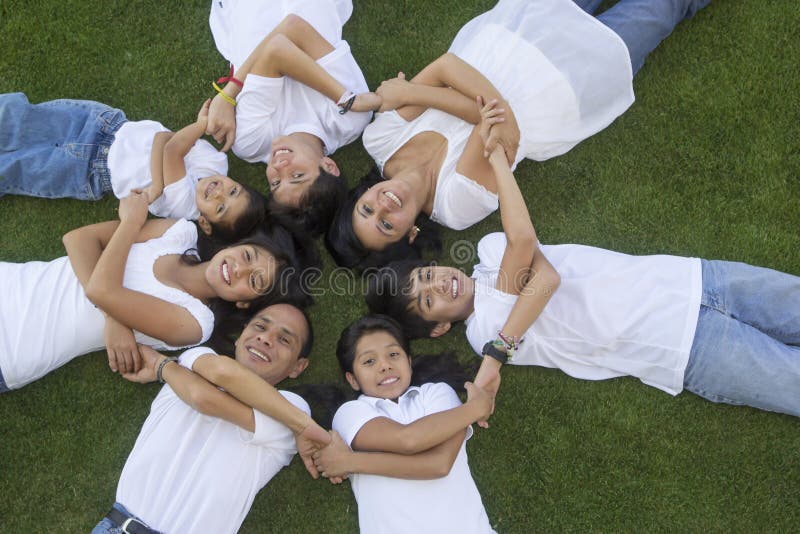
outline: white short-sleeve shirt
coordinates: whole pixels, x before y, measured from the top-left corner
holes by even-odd
[[[350,477],[352,489],[358,504],[360,532],[365,533],[440,533],[444,532],[475,533],[493,532],[468,466],[465,441],[448,476],[432,480],[407,480],[367,474],[355,474]],[[461,402],[453,389],[445,383],[429,383],[419,387],[411,386],[396,402],[362,395],[357,400],[348,402],[340,407],[333,420],[333,428],[350,445],[359,430],[369,421],[378,417],[385,417],[402,424],[408,424],[425,416],[457,407]],[[469,427],[467,440],[473,433]]]
[[[699,314],[702,284],[700,259],[664,255],[634,256],[588,246],[569,245],[540,245],[540,249],[560,275],[561,284],[537,319],[528,329],[517,353],[509,363],[519,365],[537,365],[560,369],[574,378],[597,380],[629,375],[673,395],[680,393]],[[507,241],[503,232],[484,236],[478,246],[479,262],[472,275],[476,282],[473,314],[466,320],[467,338],[478,354],[486,342],[495,339],[505,323],[518,297],[495,289],[501,261]]]
[[[271,78],[250,74],[244,79],[244,86],[237,98],[236,115],[236,133],[233,151],[239,157],[250,162],[268,162],[271,156],[270,149],[274,137],[301,132],[311,134],[322,140],[326,155],[353,141],[359,136],[372,117],[372,112],[349,112],[340,116],[336,102],[303,84],[287,77]],[[241,65],[269,32],[273,29],[289,14],[295,14],[304,19],[333,46],[334,50],[317,60],[318,64],[347,89],[358,93],[369,91],[366,81],[350,50],[348,43],[341,39],[341,28],[352,12],[352,3],[347,0],[283,0],[267,3],[250,0],[229,0],[213,3],[209,22],[219,52],[236,67]]]
[[[125,122],[116,133],[108,155],[108,164],[113,192],[117,198],[123,198],[129,195],[132,189],[148,188],[152,183],[151,162],[151,154],[154,137],[157,133],[170,131],[156,121],[145,120]],[[179,180],[165,187],[162,195],[151,204],[149,210],[154,215],[167,218],[182,218],[196,220],[199,216],[195,198],[195,186],[200,179],[215,175],[227,175],[228,171],[227,155],[219,151],[206,141],[199,138],[184,159],[187,174]]]
[[[269,417],[255,410],[255,432],[251,433],[226,421],[199,413],[181,400],[169,385],[165,385],[152,404],[151,411],[124,466],[117,489],[116,500],[154,529],[168,533],[212,532],[216,534],[236,533],[245,518],[257,493],[283,467],[289,464],[296,451],[294,436],[290,429]],[[197,347],[181,354],[181,364],[189,368],[199,356],[216,353],[206,347]],[[308,414],[308,406],[302,398],[292,393],[281,391],[282,396]]]

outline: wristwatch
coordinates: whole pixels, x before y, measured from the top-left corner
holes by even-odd
[[[482,355],[491,357],[497,360],[502,364],[506,363],[508,359],[508,354],[493,344],[493,342],[489,341],[483,346],[482,351]]]

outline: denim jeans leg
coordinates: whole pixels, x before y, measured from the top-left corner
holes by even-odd
[[[766,268],[752,266],[744,263],[713,260],[703,260],[703,275],[704,301],[711,307],[757,329],[782,343],[800,346],[800,277]]]
[[[759,409],[800,416],[800,347],[785,344],[753,327],[703,304],[701,308],[696,332],[684,378],[685,389],[714,402],[751,406]]]
[[[634,76],[643,65],[648,54],[657,47],[659,43],[672,33],[677,24],[708,5],[711,0],[621,0],[596,18],[621,37],[627,46],[631,59]]]
[[[123,112],[97,102],[76,100],[58,100],[31,105],[24,93],[0,94],[0,195],[13,194],[53,198],[68,197],[89,200],[98,199],[111,189],[105,158],[116,131],[126,120]]]
[[[105,517],[92,529],[91,534],[121,534],[123,531],[121,527],[106,517]],[[112,507],[127,517],[132,515],[120,502],[115,502]]]
[[[588,14],[593,15],[599,7],[603,0],[573,0],[574,3]]]

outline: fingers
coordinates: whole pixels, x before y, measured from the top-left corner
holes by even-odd
[[[316,467],[313,459],[309,456],[301,456],[306,469],[312,477],[313,479],[317,479],[319,477],[319,473]]]
[[[227,131],[224,137],[225,141],[225,142],[224,146],[220,149],[222,152],[226,152],[230,149],[234,142],[235,135],[234,131]]]
[[[478,421],[477,423],[480,428],[488,429],[490,425],[489,425],[488,421],[484,420],[482,421]]]
[[[116,361],[116,357],[114,352],[113,349],[107,348],[108,363],[109,367],[112,371],[113,372],[118,372],[118,366]]]
[[[399,71],[397,77],[398,78],[402,80],[405,80],[405,74],[401,71]]]

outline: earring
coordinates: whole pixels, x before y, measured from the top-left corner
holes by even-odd
[[[412,228],[412,232],[415,234],[419,234],[421,231],[421,229],[416,225],[415,224]]]

